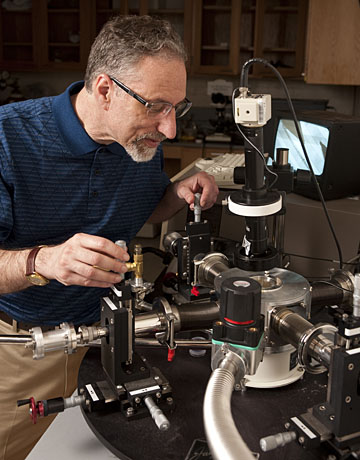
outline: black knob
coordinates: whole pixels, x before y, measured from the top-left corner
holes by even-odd
[[[251,278],[240,277],[233,277],[224,281],[221,286],[220,305],[221,319],[226,322],[234,325],[245,326],[257,321],[259,319],[261,310],[261,287],[259,283]]]

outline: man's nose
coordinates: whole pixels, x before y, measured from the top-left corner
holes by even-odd
[[[159,120],[157,128],[158,132],[159,132],[164,135],[169,139],[171,139],[175,138],[176,134],[176,122],[175,111],[173,108],[165,117]]]

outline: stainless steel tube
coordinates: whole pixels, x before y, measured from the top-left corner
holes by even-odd
[[[203,410],[203,416],[206,436],[209,444],[212,455],[215,460],[254,460],[254,456],[243,440],[236,427],[231,414],[231,398],[235,380],[234,373],[227,368],[218,368],[212,374],[208,383],[205,395]]]
[[[153,332],[158,332],[166,330],[166,322],[163,314],[157,311],[150,311],[152,312],[147,312],[136,315],[135,320],[135,336],[139,336]]]
[[[32,336],[30,335],[0,335],[0,344],[25,344],[31,342],[32,342]]]

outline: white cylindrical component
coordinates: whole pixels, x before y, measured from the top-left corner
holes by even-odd
[[[236,203],[232,200],[230,195],[228,198],[228,209],[234,214],[246,217],[263,217],[272,215],[276,213],[281,210],[282,206],[282,200],[281,195],[277,201],[269,204],[256,206],[251,206],[246,204]]]
[[[221,368],[217,368],[212,374],[207,386],[204,400],[203,415],[206,437],[209,444],[212,455],[215,460],[254,460],[254,456],[238,432],[231,414],[231,398],[235,380],[233,373],[227,369]]]
[[[360,273],[356,273],[354,277],[354,283],[353,302],[353,315],[356,317],[360,317]]]
[[[296,437],[296,432],[292,431],[288,431],[290,432],[285,432],[265,437],[260,440],[260,446],[261,450],[265,452],[276,449],[276,448],[285,446],[287,444],[295,440],[297,436]]]
[[[201,195],[200,193],[196,193],[195,195],[194,208],[194,222],[200,222],[201,220],[201,208],[200,203]]]
[[[160,408],[156,405],[151,396],[144,397],[144,401],[154,421],[158,428],[162,431],[166,431],[170,427],[170,423],[169,421]]]
[[[124,240],[119,240],[115,241],[115,244],[125,250],[127,250],[127,248],[126,241]],[[122,279],[124,279],[126,274],[122,273],[120,274]],[[122,261],[121,261],[119,262],[124,262]]]

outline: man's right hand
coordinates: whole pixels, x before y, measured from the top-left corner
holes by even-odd
[[[121,281],[123,273],[127,271],[125,263],[129,258],[128,252],[107,239],[102,237],[82,233],[78,233],[60,245],[41,248],[35,260],[35,270],[50,280],[55,279],[66,286],[71,285],[77,285],[89,287],[109,287]]]

